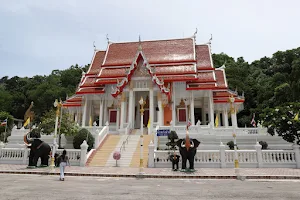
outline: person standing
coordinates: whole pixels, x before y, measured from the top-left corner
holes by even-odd
[[[60,165],[59,163],[60,169],[60,181],[64,181],[64,177],[65,167],[68,165],[70,168],[70,164],[68,156],[65,154],[67,154],[66,150],[63,150],[62,155],[60,157]]]

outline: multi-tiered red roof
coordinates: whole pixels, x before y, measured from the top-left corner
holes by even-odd
[[[239,97],[228,89],[225,73],[225,69],[216,69],[213,65],[209,44],[199,45],[195,45],[195,38],[186,38],[184,39],[163,40],[138,42],[116,43],[109,43],[106,51],[96,51],[89,70],[82,78],[78,88],[76,94],[80,95],[91,94],[98,94],[105,93],[105,85],[113,85],[117,84],[116,92],[112,95],[115,97],[121,93],[123,88],[130,82],[130,79],[139,62],[143,62],[143,67],[147,68],[148,72],[152,79],[160,88],[163,92],[167,93],[169,89],[164,86],[175,81],[186,81],[186,90],[214,90],[214,103],[221,103],[228,101],[228,97],[233,95],[239,103],[245,100]]]

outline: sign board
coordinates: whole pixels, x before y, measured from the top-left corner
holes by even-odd
[[[168,129],[159,129],[161,130],[157,130],[157,136],[168,136],[170,134],[170,130]]]

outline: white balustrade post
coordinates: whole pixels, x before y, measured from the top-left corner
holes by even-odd
[[[105,124],[105,125],[107,129],[107,133],[109,133],[109,123],[108,120]]]
[[[148,146],[148,167],[150,168],[154,168],[154,150],[155,146],[152,141],[151,141],[149,145]]]
[[[0,142],[0,149],[4,148],[5,144],[2,142]]]
[[[296,166],[298,170],[300,167],[300,154],[299,145],[295,144],[293,145],[293,149],[295,153]]]
[[[259,143],[258,141],[255,146],[256,151],[257,155],[258,168],[262,168],[263,164],[262,153],[262,147]]]
[[[220,156],[221,164],[221,168],[226,168],[226,164],[225,149],[225,145],[221,142],[219,147],[220,151]]]
[[[81,145],[80,144],[81,150],[80,161],[80,165],[81,167],[85,166],[87,159],[87,153],[88,145],[85,139]]]
[[[24,149],[23,162],[24,166],[25,165],[27,164],[28,154],[28,149],[25,145]]]

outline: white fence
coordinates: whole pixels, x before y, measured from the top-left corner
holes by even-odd
[[[30,149],[26,148],[0,148],[0,164],[20,164],[27,165],[29,160],[28,156],[29,158]],[[81,146],[81,149],[66,149],[67,153],[68,158],[69,156],[70,164],[73,166],[84,166],[86,162],[87,158],[87,145],[85,140]],[[61,154],[63,150],[63,149],[57,149],[56,153]],[[49,157],[49,164],[50,166],[50,161],[51,159]]]
[[[255,146],[255,150],[237,150],[239,165],[243,168],[300,168],[300,153],[298,145],[294,145],[292,150],[261,150],[261,146],[257,143]],[[197,150],[194,162],[195,168],[199,167],[222,168],[233,168],[234,166],[235,154],[234,150],[225,150],[225,145],[221,144],[219,150]],[[149,148],[148,167],[164,168],[166,167],[168,168],[172,166],[170,159],[169,161],[170,151],[163,151],[155,150],[154,144],[150,144],[148,147]],[[175,152],[180,155],[178,150]],[[181,157],[180,159],[180,167],[181,165]]]

